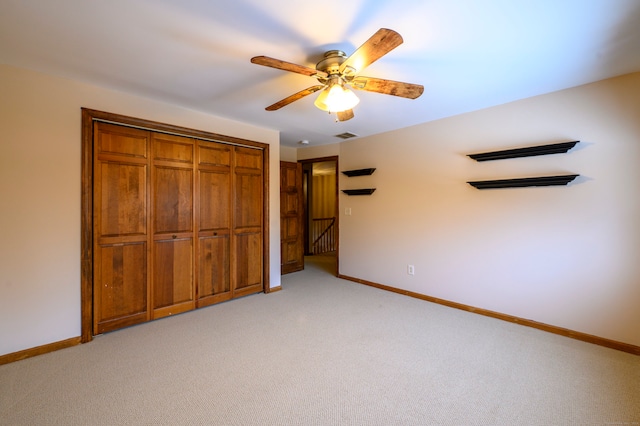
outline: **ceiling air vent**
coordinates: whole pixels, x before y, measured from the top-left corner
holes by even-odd
[[[350,132],[346,132],[339,134],[338,134],[334,136],[343,139],[347,139],[355,137],[359,136],[358,135]]]

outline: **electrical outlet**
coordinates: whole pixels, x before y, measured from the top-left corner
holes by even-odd
[[[345,215],[350,216],[351,214],[351,209],[352,208],[348,207],[346,208],[345,209]]]
[[[407,265],[407,273],[410,275],[415,275],[415,269],[414,265]]]

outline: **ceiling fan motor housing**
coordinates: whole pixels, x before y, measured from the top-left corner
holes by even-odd
[[[338,50],[329,50],[324,55],[324,59],[317,63],[316,68],[317,70],[325,72],[328,74],[338,74],[340,65],[347,59],[346,53],[342,51]]]
[[[345,68],[341,74],[340,70],[340,66],[346,61],[347,57],[346,53],[340,50],[332,50],[325,52],[324,57],[325,58],[316,64],[316,69],[332,76],[338,76],[344,79],[350,75],[353,75],[355,70],[349,66]],[[318,79],[321,83],[325,84],[331,79],[327,79],[318,77]]]

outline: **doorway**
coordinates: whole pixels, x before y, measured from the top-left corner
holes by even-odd
[[[330,271],[334,275],[338,275],[339,220],[338,191],[338,156],[301,160],[303,175],[304,229],[304,254],[306,259],[323,265],[323,269]]]

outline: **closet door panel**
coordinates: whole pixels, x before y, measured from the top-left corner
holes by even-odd
[[[193,229],[193,170],[187,169],[168,167],[156,167],[153,185],[154,201],[154,231],[156,234],[161,233],[168,233],[191,232]]]
[[[231,211],[232,192],[231,161],[233,147],[219,143],[201,142],[199,146],[199,212],[198,233],[199,237],[198,274],[198,307],[205,306],[231,299],[231,275],[230,271],[231,251],[231,226],[232,222]]]
[[[219,231],[224,230],[228,232],[231,223],[230,210],[230,199],[231,190],[229,169],[225,170],[215,171],[204,170],[199,172],[200,188],[200,216],[199,231]]]
[[[261,291],[262,289],[262,237],[260,232],[247,233],[236,235],[236,260],[234,296],[236,297]]]
[[[96,122],[94,127],[96,130],[94,138],[95,148],[95,152],[101,157],[112,155],[123,157],[143,159],[147,159],[149,132],[145,130],[132,128],[100,122]]]
[[[229,234],[200,238],[198,295],[199,299],[198,303],[198,307],[205,306],[231,298],[230,271],[229,267],[230,263],[230,243]]]
[[[100,176],[96,190],[96,206],[99,210],[99,228],[98,233],[99,237],[110,236],[145,235],[147,231],[146,208],[147,168],[145,164],[131,164],[112,162],[100,162],[98,168]]]
[[[153,296],[154,319],[165,316],[193,309],[194,294],[193,277],[193,246],[191,238],[154,241]]]
[[[97,251],[94,265],[97,284],[94,295],[97,308],[94,313],[94,333],[98,334],[126,326],[146,321],[148,317],[147,312],[147,288],[146,259],[147,247],[146,242],[137,242],[137,243],[106,245],[101,246]]]
[[[189,165],[193,163],[194,157],[194,144],[190,139],[171,135],[154,134],[153,143],[153,155],[154,161],[167,161],[183,163]]]
[[[234,248],[232,264],[233,272],[233,293],[235,297],[258,292],[263,290],[262,263],[263,256],[262,243],[263,222],[262,197],[264,190],[263,185],[262,162],[263,151],[237,147],[235,151],[233,214],[233,224]]]
[[[97,334],[149,320],[147,272],[148,268],[148,154],[149,132],[96,122],[94,126],[94,142],[93,233],[93,333]]]
[[[153,133],[152,138],[152,160],[153,168],[152,178],[153,232],[151,292],[153,304],[153,318],[158,318],[187,311],[195,308],[194,251],[194,171],[195,145],[192,139],[178,136]]]
[[[198,164],[203,167],[218,166],[229,168],[231,164],[231,158],[232,148],[228,145],[210,142],[201,142],[199,145],[199,159]]]
[[[235,147],[235,158],[234,165],[236,169],[244,169],[258,171],[262,171],[263,157],[263,151],[258,149],[239,147]]]
[[[262,228],[262,176],[258,174],[252,174],[240,172],[236,172],[234,219],[234,226],[236,229],[243,228]]]

